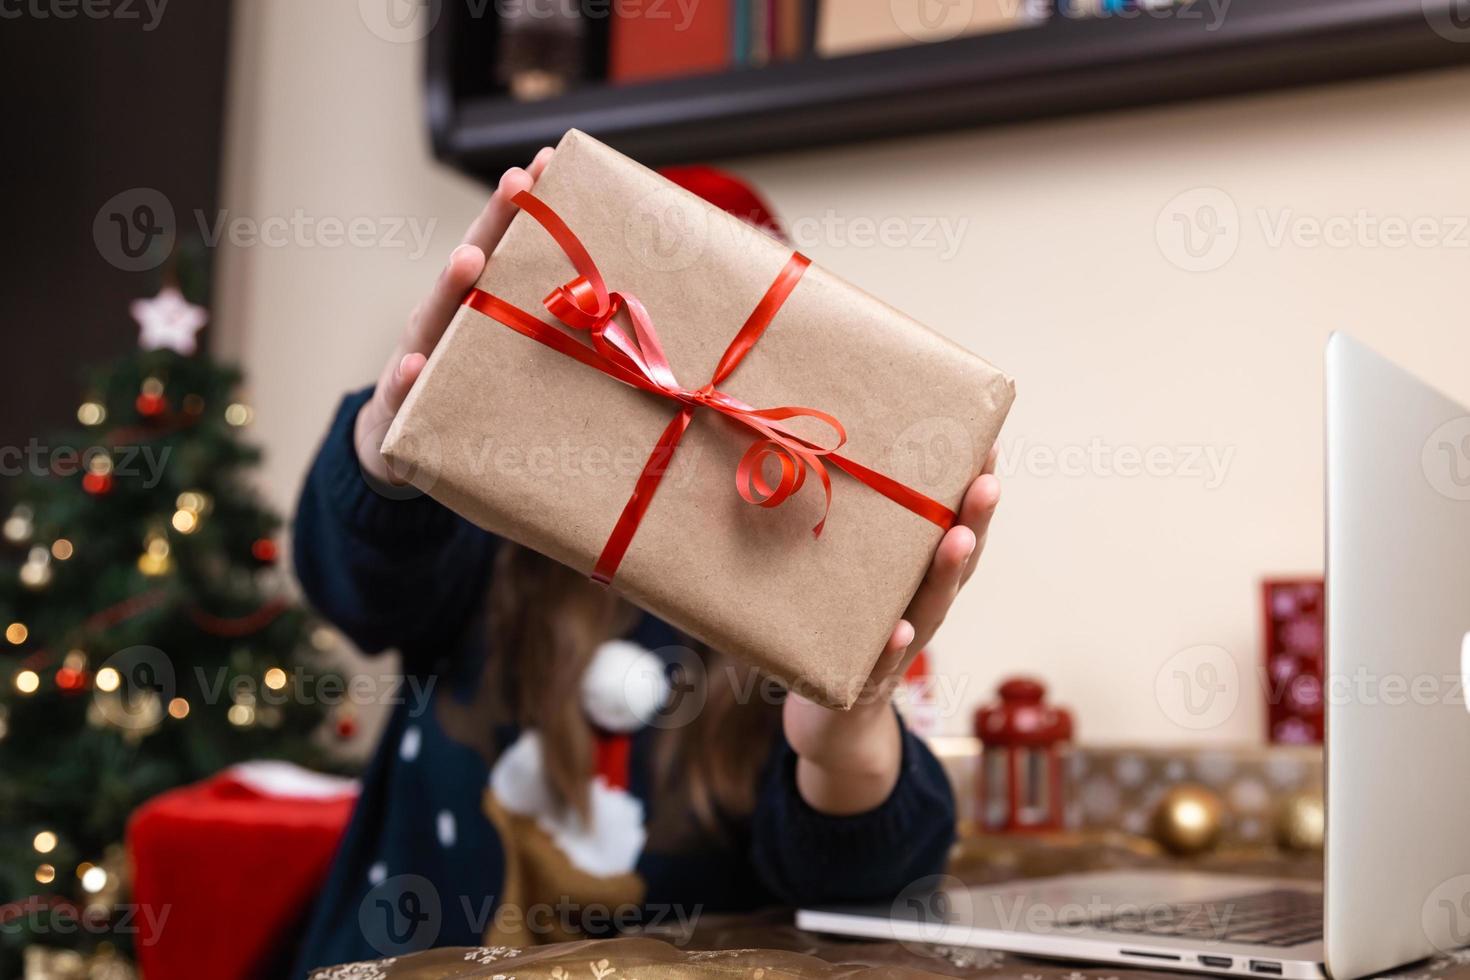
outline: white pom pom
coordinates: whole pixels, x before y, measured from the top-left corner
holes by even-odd
[[[554,810],[551,792],[546,780],[543,762],[543,750],[539,734],[532,730],[527,730],[500,755],[490,773],[489,786],[496,798],[508,811],[525,816],[550,814]]]
[[[599,645],[581,679],[581,697],[584,710],[594,724],[609,732],[633,732],[647,725],[664,705],[669,693],[669,681],[662,661],[646,648],[625,640],[612,640]]]
[[[558,818],[540,817],[538,821],[575,867],[592,875],[609,876],[633,870],[646,842],[642,803],[625,791],[610,787],[600,778],[593,781],[590,798],[590,819],[584,823],[572,810]]]

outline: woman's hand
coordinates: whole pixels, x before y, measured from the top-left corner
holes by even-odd
[[[831,710],[795,694],[788,695],[783,711],[785,736],[799,757],[796,778],[802,798],[817,811],[833,815],[851,815],[874,809],[887,799],[899,777],[902,758],[901,732],[889,700],[911,658],[926,646],[941,623],[959,591],[976,569],[1000,495],[1000,482],[994,473],[996,452],[992,449],[982,473],[966,491],[957,523],[942,537],[929,570],[902,619],[897,623],[856,704],[847,711]]]
[[[396,414],[469,289],[481,276],[487,257],[502,238],[517,210],[510,200],[521,191],[530,190],[552,157],[552,149],[546,146],[537,155],[529,167],[508,169],[481,213],[466,231],[462,244],[454,250],[428,296],[412,311],[407,325],[379,377],[373,397],[359,412],[355,423],[354,440],[359,462],[365,474],[382,482],[397,482],[379,448]]]

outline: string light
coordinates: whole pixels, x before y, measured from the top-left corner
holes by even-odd
[[[255,709],[252,705],[241,703],[236,703],[228,710],[227,717],[230,723],[240,727],[247,727],[253,724],[255,720]]]
[[[8,642],[15,646],[19,646],[25,643],[29,636],[29,631],[24,623],[17,621],[9,624],[5,632],[5,637]]]
[[[191,511],[201,515],[212,508],[212,500],[209,495],[201,491],[191,490],[180,493],[176,499],[176,507],[181,510]]]
[[[59,538],[51,545],[51,553],[54,558],[59,561],[65,561],[70,559],[74,553],[74,547],[71,541],[65,538]]]
[[[288,679],[286,672],[282,668],[276,667],[272,667],[265,672],[264,677],[264,682],[266,687],[274,691],[282,690],[286,686]]]
[[[42,590],[51,582],[53,574],[50,564],[50,554],[47,548],[40,546],[30,548],[27,559],[19,571],[19,579],[22,585],[31,590]]]
[[[53,832],[49,831],[43,831],[36,834],[33,840],[33,846],[36,852],[42,854],[48,854],[55,850],[58,843],[57,835]]]
[[[105,407],[101,403],[94,401],[89,401],[81,404],[77,411],[77,419],[84,426],[93,426],[101,424],[105,420],[107,415]]]
[[[145,575],[152,577],[162,576],[171,570],[170,546],[166,537],[154,531],[145,540],[145,552],[137,559],[137,567]]]
[[[121,679],[119,672],[111,666],[103,668],[97,672],[94,682],[97,689],[105,693],[110,693],[117,690],[120,685]]]
[[[35,880],[39,883],[45,885],[51,884],[55,879],[56,875],[56,871],[54,866],[50,864],[42,864],[37,869],[35,873]]]
[[[90,894],[95,894],[103,890],[107,885],[109,876],[106,870],[98,866],[88,864],[85,871],[78,867],[82,889]]]
[[[17,691],[23,695],[34,694],[39,688],[40,680],[39,676],[35,671],[27,669],[15,674],[14,685]]]
[[[89,472],[98,476],[109,476],[113,471],[113,461],[110,455],[105,452],[98,452],[91,455],[88,460],[88,468]]]
[[[191,707],[187,699],[180,697],[174,697],[169,703],[168,708],[168,712],[171,717],[177,720],[182,720],[188,717]]]
[[[253,418],[253,411],[249,406],[237,402],[229,405],[225,411],[225,419],[228,424],[235,427],[242,427],[250,424]]]
[[[181,534],[190,534],[197,529],[199,521],[198,514],[193,511],[181,509],[175,512],[171,521],[173,528]]]
[[[27,505],[17,505],[3,524],[3,535],[6,540],[14,544],[19,544],[29,540],[34,530],[33,519],[33,511]]]

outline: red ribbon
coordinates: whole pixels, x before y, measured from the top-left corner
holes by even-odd
[[[811,262],[795,251],[726,349],[709,383],[698,389],[685,388],[676,381],[648,312],[634,295],[610,290],[584,245],[549,206],[525,190],[512,200],[550,234],[579,273],[569,282],[553,290],[544,301],[545,308],[563,325],[590,334],[591,346],[495,296],[473,288],[463,303],[525,336],[624,383],[678,403],[681,408],[659,438],[592,572],[594,581],[610,583],[697,408],[713,409],[752,431],[757,436],[736,467],[736,488],[743,500],[764,507],[777,507],[801,488],[809,471],[821,481],[826,498],[822,517],[812,531],[821,534],[832,499],[831,479],[824,461],[941,528],[948,529],[957,517],[942,503],[836,453],[848,436],[836,417],[816,409],[794,405],[757,410],[718,389],[761,337]],[[811,418],[832,427],[835,442],[830,447],[802,437],[781,423],[794,418]],[[773,486],[765,477],[764,466],[769,458],[778,462],[781,476]],[[612,318],[625,310],[634,330],[631,337]]]

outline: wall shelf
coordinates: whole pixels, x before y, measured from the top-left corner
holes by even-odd
[[[470,21],[461,4],[449,4],[426,43],[428,121],[435,153],[444,162],[487,181],[556,140],[567,128],[580,128],[652,166],[830,144],[1226,95],[1470,63],[1470,23],[1454,21],[1457,0],[1233,0],[1219,19],[1202,0],[1171,16],[1052,18],[1041,26],[828,59],[812,56],[762,67],[631,85],[589,84],[542,102],[518,102],[484,84],[494,50],[495,24]]]

